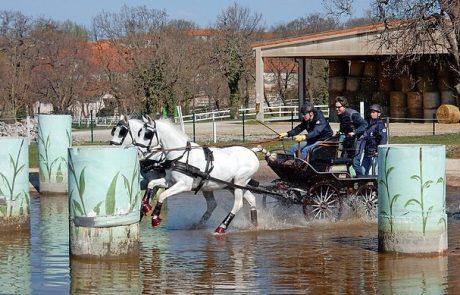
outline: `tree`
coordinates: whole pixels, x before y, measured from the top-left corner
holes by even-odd
[[[259,36],[262,31],[260,24],[261,18],[261,14],[253,13],[247,8],[242,7],[236,3],[223,10],[217,17],[215,28],[218,34],[210,41],[212,42],[213,54],[210,61],[215,64],[226,79],[229,91],[229,103],[231,118],[238,118],[238,108],[241,102],[239,84],[245,72],[249,70],[247,66],[253,58],[250,44]]]
[[[75,33],[81,31],[65,31],[69,28],[68,23],[63,27],[58,23],[51,20],[39,19],[36,23],[31,34],[35,42],[35,47],[37,54],[37,61],[33,71],[33,78],[35,97],[42,101],[44,100],[52,104],[54,113],[65,113],[69,111],[69,107],[78,101],[82,102],[87,100],[89,95],[92,75],[91,76],[89,65],[89,51],[85,34]]]
[[[0,115],[15,118],[17,117],[18,110],[30,105],[32,71],[35,59],[34,52],[34,43],[30,36],[32,24],[31,19],[18,12],[0,11],[0,78],[2,82],[0,85],[0,97],[2,102],[0,106]]]

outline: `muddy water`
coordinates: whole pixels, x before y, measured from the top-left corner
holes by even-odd
[[[141,224],[140,254],[138,259],[97,262],[68,258],[68,209],[66,196],[33,198],[32,203],[31,232],[0,236],[0,294],[7,294],[178,294],[205,293],[270,294],[458,294],[460,290],[460,233],[458,229],[460,221],[453,218],[449,218],[449,252],[447,256],[431,257],[397,256],[377,253],[377,226],[375,222],[351,218],[336,223],[320,222],[307,223],[303,218],[300,207],[282,208],[274,205],[265,210],[259,210],[259,230],[250,229],[248,208],[244,208],[235,218],[228,234],[218,237],[212,234],[213,230],[226,215],[233,203],[227,192],[219,192],[217,199],[219,205],[206,228],[194,229],[193,225],[200,217],[205,208],[205,200],[200,196],[189,195],[173,197],[168,200],[166,217],[159,228],[152,229],[147,218]]]

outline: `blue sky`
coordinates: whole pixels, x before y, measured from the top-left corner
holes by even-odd
[[[27,16],[51,18],[60,21],[70,20],[75,22],[80,25],[89,26],[92,18],[102,11],[111,12],[118,12],[123,5],[132,6],[139,6],[144,5],[150,8],[165,10],[169,17],[173,19],[184,19],[193,21],[202,27],[206,27],[214,23],[217,15],[224,9],[235,2],[239,3],[241,6],[249,8],[254,12],[261,13],[263,17],[264,24],[268,27],[279,24],[313,13],[325,13],[325,12],[320,0],[228,0],[119,0],[0,0],[0,10],[7,10],[20,11]],[[370,0],[355,0],[354,12],[355,16],[362,16],[364,10],[369,8],[369,4]]]

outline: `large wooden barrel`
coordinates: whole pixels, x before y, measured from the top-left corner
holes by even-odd
[[[329,77],[337,77],[344,76],[348,75],[348,61],[344,60],[330,60],[329,63]]]
[[[407,110],[406,108],[392,108],[390,105],[390,117],[392,118],[401,119],[406,118],[407,112],[406,114]],[[397,121],[404,121],[402,120],[394,120]]]
[[[416,87],[418,91],[423,92],[432,92],[436,90],[437,90],[437,84],[436,80],[432,77],[424,77],[418,76],[417,78]]]
[[[340,92],[345,90],[346,80],[344,77],[329,77],[329,90],[335,92]]]
[[[407,104],[408,108],[418,109],[422,109],[423,107],[423,97],[421,93],[419,92],[414,91],[412,92],[408,92],[407,95]]]
[[[440,106],[441,102],[440,93],[436,91],[432,92],[427,92],[423,93],[423,107],[426,109],[435,109]]]
[[[378,89],[378,80],[375,76],[373,77],[369,77],[363,76],[361,79],[361,84],[360,89],[365,92],[369,92],[372,93]]]
[[[396,78],[395,78],[393,83],[395,91],[400,91],[406,93],[411,91],[415,88],[415,84],[413,80],[410,76],[400,76]]]
[[[442,90],[447,90],[452,89],[453,82],[452,81],[451,77],[447,76],[438,76],[437,83],[437,87],[438,85],[439,90],[444,91]]]
[[[437,108],[430,109],[426,108],[424,108],[423,111],[424,115],[424,119],[432,119],[436,117],[436,114]]]
[[[355,92],[359,90],[360,88],[360,77],[356,77],[349,76],[346,80],[346,91],[353,92]]]
[[[437,109],[436,113],[436,117],[439,123],[449,124],[454,123],[458,123],[460,120],[460,112],[458,107],[454,105],[444,104],[443,104]]]
[[[394,91],[390,92],[390,109],[405,108],[407,105],[406,94],[402,92],[398,91]]]
[[[424,117],[424,110],[421,108],[407,108],[407,117],[409,118],[420,119]]]
[[[454,91],[452,90],[443,90],[445,91],[441,91],[441,104],[456,105],[457,103],[457,98]]]
[[[375,77],[377,74],[379,68],[379,64],[377,62],[371,61],[366,61],[364,65],[363,76],[368,77]]]
[[[364,61],[356,60],[352,60],[350,63],[350,68],[349,75],[352,76],[358,77],[362,76],[364,67]]]

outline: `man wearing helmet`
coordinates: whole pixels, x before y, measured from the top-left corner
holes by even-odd
[[[362,162],[362,166],[364,169],[364,175],[368,175],[371,167],[373,168],[372,174],[375,175],[375,161],[378,150],[378,145],[387,144],[388,139],[386,126],[380,117],[382,112],[382,107],[378,104],[372,104],[369,109],[370,113],[370,118],[368,122],[368,126],[364,134],[364,143],[362,147],[364,151],[364,156]]]
[[[306,103],[301,107],[300,112],[302,116],[302,122],[293,129],[287,132],[283,132],[278,136],[281,138],[294,136],[294,139],[300,144],[295,144],[290,147],[287,152],[288,154],[295,155],[298,148],[300,148],[301,153],[300,158],[305,159],[311,149],[322,141],[327,139],[333,135],[333,132],[328,122],[321,111],[313,107],[310,103]],[[303,130],[307,130],[307,134],[300,134]]]

